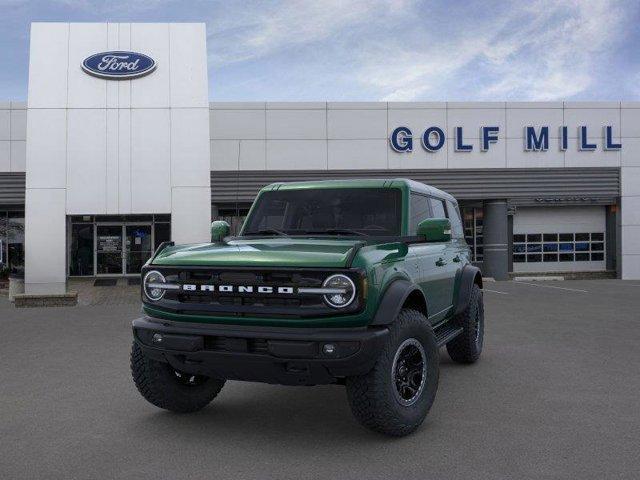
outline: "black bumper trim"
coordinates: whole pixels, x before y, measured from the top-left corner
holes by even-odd
[[[290,385],[307,385],[339,383],[344,377],[363,374],[373,367],[388,334],[387,327],[334,329],[217,325],[176,322],[143,317],[132,321],[134,338],[147,356],[168,363],[175,369],[194,374],[199,374],[220,378]],[[330,342],[334,347],[334,353],[325,353],[322,346]]]

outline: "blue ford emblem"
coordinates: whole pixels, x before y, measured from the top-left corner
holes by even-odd
[[[120,51],[112,51],[94,54],[88,57],[82,62],[82,67],[85,72],[94,76],[107,79],[130,79],[140,77],[152,72],[156,67],[156,63],[153,59],[146,55],[134,52]]]

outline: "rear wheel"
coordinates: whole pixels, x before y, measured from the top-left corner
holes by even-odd
[[[225,381],[178,371],[174,369],[167,363],[160,362],[146,357],[138,344],[134,342],[132,346],[131,357],[131,369],[134,382],[138,390],[146,400],[158,407],[175,412],[184,413],[194,412],[200,410],[210,403],[218,394],[224,385]]]
[[[452,360],[459,363],[473,363],[477,361],[480,356],[483,347],[484,327],[484,312],[482,291],[478,285],[474,284],[471,291],[469,303],[464,311],[454,319],[454,323],[463,328],[463,332],[446,345],[448,353]]]
[[[396,320],[391,326],[387,341],[373,369],[365,375],[350,377],[346,380],[347,393],[352,412],[361,424],[375,431],[394,436],[402,436],[411,433],[421,425],[432,405],[437,391],[439,371],[438,350],[434,334],[424,315],[416,310],[403,309]]]

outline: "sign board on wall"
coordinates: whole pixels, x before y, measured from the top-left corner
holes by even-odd
[[[105,79],[120,80],[127,80],[140,77],[151,73],[157,66],[155,60],[148,56],[137,52],[121,51],[112,51],[108,52],[97,53],[86,58],[82,63],[82,69],[90,75]]]
[[[523,135],[525,151],[547,151],[549,147],[549,126],[542,126],[538,128],[525,125]],[[427,152],[437,152],[445,145],[445,133],[443,129],[437,126],[430,126],[424,130],[421,136],[421,145]],[[413,148],[413,132],[407,126],[400,126],[394,129],[389,139],[391,148],[398,152],[411,152]],[[479,135],[480,150],[484,152],[488,151],[491,145],[498,142],[498,137],[500,129],[498,126],[481,126]],[[594,151],[598,148],[598,144],[590,138],[587,126],[580,126],[577,133],[578,139],[578,151]],[[621,150],[623,144],[614,142],[614,133],[612,125],[603,126],[601,148],[606,151],[614,151]],[[459,152],[470,152],[474,149],[472,144],[465,143],[465,138],[462,127],[458,126],[454,128],[454,151]],[[566,151],[569,143],[569,134],[567,126],[559,126],[559,151]]]

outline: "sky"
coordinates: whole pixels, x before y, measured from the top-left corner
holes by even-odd
[[[26,100],[28,73],[29,25],[32,21],[112,22],[203,22],[207,23],[210,101],[467,101],[640,100],[640,0],[491,1],[335,0],[299,1],[187,1],[153,0],[124,1],[60,0],[44,1],[0,0],[0,100]]]

